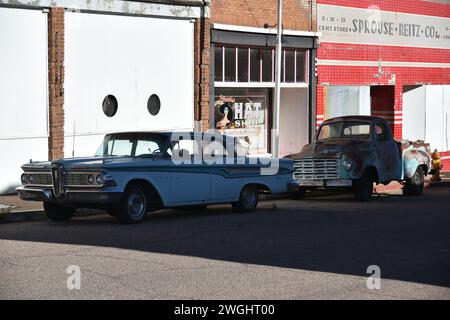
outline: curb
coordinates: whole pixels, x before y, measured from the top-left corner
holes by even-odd
[[[22,222],[29,221],[36,221],[48,219],[43,210],[37,209],[35,210],[23,211],[17,212],[13,212],[6,214],[0,214],[0,223]],[[84,209],[78,211],[73,215],[76,217],[82,217],[89,216],[100,215],[107,214],[100,210],[90,209]]]

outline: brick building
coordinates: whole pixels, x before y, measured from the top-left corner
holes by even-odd
[[[70,2],[63,0],[0,0],[0,151],[0,193],[9,191],[19,183],[20,165],[30,159],[53,159],[94,154],[104,134],[112,131],[217,129],[246,140],[253,154],[271,153],[271,135],[273,111],[277,9],[277,0],[255,1],[233,0],[79,0]],[[317,125],[326,118],[344,114],[371,114],[385,117],[391,124],[397,138],[422,139],[431,143],[449,162],[450,64],[450,5],[444,0],[408,0],[398,1],[376,0],[283,0],[283,44],[281,77],[280,156],[296,152],[313,137]]]
[[[377,0],[318,0],[317,9],[318,30],[322,33],[318,55],[317,116],[317,124],[329,117],[345,114],[368,114],[380,116],[389,121],[397,139],[421,139],[430,143],[432,148],[441,151],[446,167],[450,169],[449,125],[450,109],[450,4],[446,1],[436,0],[432,1],[412,0],[395,1]]]

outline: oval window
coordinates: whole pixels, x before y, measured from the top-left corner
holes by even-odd
[[[112,117],[116,114],[118,107],[118,103],[116,98],[112,95],[107,95],[104,99],[102,103],[102,109],[104,113],[107,117]]]
[[[160,101],[159,97],[155,94],[152,94],[149,98],[147,104],[147,108],[149,112],[151,115],[155,116],[159,113],[160,109]]]

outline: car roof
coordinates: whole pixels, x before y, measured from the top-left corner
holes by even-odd
[[[172,134],[187,135],[191,136],[194,134],[202,134],[202,136],[215,136],[221,133],[217,132],[208,132],[180,131],[173,131],[163,130],[161,131],[132,131],[114,132],[106,134],[107,135],[128,135],[126,134],[132,135],[136,134],[137,135],[141,134],[158,135],[164,135],[170,138]],[[221,134],[222,136],[227,138],[228,139],[234,139],[234,137],[225,134]]]
[[[386,121],[382,118],[373,116],[361,115],[351,115],[347,116],[343,116],[332,118],[330,118],[322,122],[322,124],[331,123],[331,122],[350,121],[362,121],[366,122],[379,121],[385,122]]]

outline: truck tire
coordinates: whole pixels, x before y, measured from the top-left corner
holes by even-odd
[[[133,184],[128,186],[123,197],[114,210],[113,215],[118,218],[121,223],[127,224],[138,223],[142,222],[145,218],[147,210],[147,196],[144,188],[139,184]]]
[[[55,221],[65,221],[70,220],[70,219],[73,215],[76,209],[72,208],[63,206],[56,203],[50,202],[44,202],[43,205],[44,207],[44,211],[48,218]]]
[[[408,196],[412,196],[423,195],[424,183],[425,178],[423,168],[419,166],[416,170],[414,174],[411,178],[407,179],[405,184],[403,188],[403,194]]]
[[[240,197],[238,201],[231,204],[235,212],[250,212],[254,210],[257,206],[259,198],[259,196],[257,188],[253,185],[245,185],[241,191]]]
[[[302,188],[299,188],[299,190],[295,192],[290,192],[289,195],[290,199],[295,200],[300,200],[304,197],[306,193],[306,189]]]
[[[371,175],[365,173],[360,179],[354,180],[354,193],[356,200],[361,201],[368,201],[371,199],[373,192],[373,186],[374,180]]]

